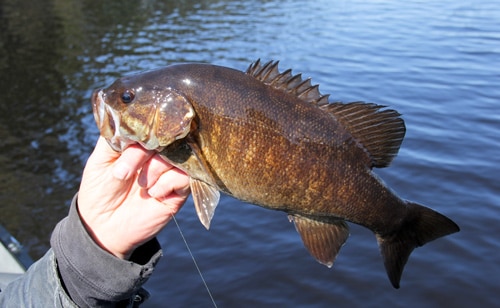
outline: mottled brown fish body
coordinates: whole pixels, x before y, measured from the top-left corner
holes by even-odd
[[[458,231],[458,227],[452,221],[440,214],[422,206],[401,200],[370,171],[374,167],[386,167],[397,153],[405,132],[404,123],[397,112],[375,105],[358,102],[347,104],[327,103],[327,96],[321,96],[316,87],[287,71],[279,74],[276,63],[269,63],[263,66],[257,61],[245,73],[225,67],[199,64],[176,65],[123,78],[94,95],[94,110],[101,133],[116,147],[122,148],[131,142],[139,142],[150,148],[158,148],[167,159],[188,173],[192,179],[192,190],[201,220],[207,219],[209,224],[216,202],[210,190],[220,190],[241,200],[268,208],[287,212],[295,223],[306,247],[317,260],[330,266],[338,251],[347,238],[348,229],[344,219],[367,227],[376,233],[391,283],[397,287],[406,260],[413,249],[441,236]],[[184,124],[161,129],[161,116],[170,122]],[[150,123],[155,129],[145,132],[139,123]],[[172,131],[180,132],[166,138],[162,144],[161,137]],[[123,128],[122,132],[115,128],[117,120]],[[130,93],[134,96],[131,103],[127,100]],[[109,125],[102,124],[115,121]]]
[[[167,79],[161,84],[172,84],[173,80],[190,80],[189,85],[181,81],[172,87],[185,94],[193,105],[197,116],[195,137],[200,145],[204,156],[217,180],[217,185],[226,193],[248,202],[274,209],[317,216],[336,216],[368,227],[373,230],[389,232],[398,227],[394,219],[404,208],[394,206],[402,202],[378,181],[372,174],[369,167],[369,158],[364,151],[334,117],[312,104],[270,87],[242,72],[218,66],[181,65],[168,67],[160,75]]]

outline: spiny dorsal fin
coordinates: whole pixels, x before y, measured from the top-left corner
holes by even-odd
[[[250,65],[246,71],[247,74],[268,85],[296,96],[304,101],[316,104],[320,106],[328,103],[328,95],[322,95],[319,91],[319,85],[311,85],[311,79],[302,80],[302,74],[292,75],[291,68],[281,73],[279,72],[278,67],[279,61],[270,61],[263,65],[261,64],[260,59]]]
[[[317,105],[322,109],[333,114],[342,125],[350,132],[357,142],[361,144],[368,153],[372,161],[372,167],[387,167],[397,154],[405,134],[405,125],[398,112],[390,109],[383,109],[385,106],[378,105],[370,103],[358,102],[349,103],[345,104],[341,103],[328,103],[328,95],[323,95],[319,92],[318,85],[312,85],[310,79],[302,80],[301,74],[293,75],[291,69],[286,70],[280,74],[278,67],[278,61],[270,61],[262,65],[259,59],[248,67],[245,73],[268,85],[294,95],[303,100]]]
[[[405,124],[399,113],[395,110],[387,109],[383,106],[370,103],[356,102],[350,103],[333,103],[321,106],[321,108],[333,114],[337,119],[366,150],[372,159],[372,167],[387,167],[397,154],[405,134]]]

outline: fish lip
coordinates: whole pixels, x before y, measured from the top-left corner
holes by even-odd
[[[105,96],[104,89],[96,89],[93,93],[91,97],[91,102],[95,121],[102,137],[104,137],[112,149],[117,152],[121,152],[127,147],[136,142],[127,141],[121,138],[119,131],[119,119],[114,111],[105,101]]]
[[[102,126],[102,125],[104,118],[103,110],[104,106],[103,107],[104,102],[102,98],[103,93],[103,89],[97,89],[93,91],[91,98],[92,107],[94,118],[98,127],[100,131]]]

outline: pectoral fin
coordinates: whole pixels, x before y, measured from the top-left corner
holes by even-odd
[[[294,222],[296,229],[300,235],[305,246],[312,256],[320,263],[330,267],[332,266],[337,255],[343,245],[349,236],[349,230],[348,226],[343,220],[332,218],[310,218],[295,214],[293,215],[289,215],[289,220]]]
[[[210,226],[210,223],[220,198],[220,193],[218,189],[202,181],[196,179],[190,178],[190,185],[196,211],[200,221],[205,227],[208,230]]]

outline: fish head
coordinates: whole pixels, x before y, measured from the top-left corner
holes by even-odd
[[[176,140],[184,138],[189,132],[191,127],[191,122],[195,115],[194,109],[189,101],[185,96],[171,88],[154,85],[138,80],[133,75],[116,80],[110,87],[95,90],[92,96],[92,103],[94,116],[101,134],[115,151],[121,152],[131,144],[139,143],[146,149],[159,151]]]

